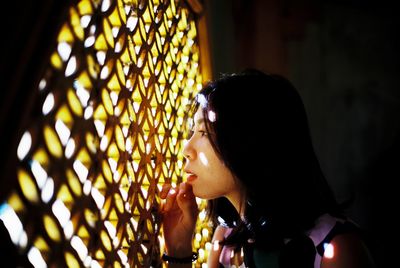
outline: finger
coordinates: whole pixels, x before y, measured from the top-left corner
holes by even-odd
[[[186,216],[192,218],[196,217],[198,212],[198,209],[195,197],[193,193],[191,185],[185,183],[181,183],[179,187],[179,192],[177,195],[177,201],[178,205],[181,209],[185,217]]]
[[[182,182],[179,186],[179,197],[181,197],[188,200],[194,201],[196,201],[191,199],[195,199],[195,197],[193,193],[192,187],[191,185],[184,182]]]
[[[174,204],[176,201],[177,191],[176,189],[171,187],[168,192],[167,196],[166,197],[166,201],[163,208],[163,211],[166,212],[170,211],[174,206]]]
[[[167,196],[172,186],[173,185],[166,183],[168,184],[165,184],[163,185],[160,193],[160,197],[163,199],[165,199]]]

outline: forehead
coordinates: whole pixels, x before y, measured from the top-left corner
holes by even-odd
[[[204,117],[203,114],[203,110],[200,108],[198,108],[194,116],[194,123],[199,124],[203,122],[204,122],[203,117]]]

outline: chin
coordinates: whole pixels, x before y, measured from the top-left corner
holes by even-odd
[[[220,196],[215,196],[209,193],[202,191],[198,191],[200,190],[195,188],[197,187],[193,186],[193,193],[196,197],[201,199],[208,200],[214,199],[219,197]]]

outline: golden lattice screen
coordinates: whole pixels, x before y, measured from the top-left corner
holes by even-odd
[[[163,244],[157,210],[160,201],[158,193],[163,182],[179,183],[182,179],[183,157],[181,153],[186,105],[205,80],[204,55],[200,55],[200,29],[198,19],[201,15],[195,13],[192,5],[199,7],[198,2],[152,0],[148,1],[124,0],[81,0],[69,10],[69,19],[64,23],[58,36],[57,45],[38,89],[39,98],[31,115],[31,120],[19,143],[17,154],[20,161],[17,173],[19,185],[7,199],[7,205],[2,208],[1,217],[9,231],[12,240],[35,267],[162,267],[160,259]],[[210,245],[210,228],[199,221],[194,244],[200,255],[195,267],[204,267]],[[204,210],[199,217],[204,219]],[[202,209],[205,205],[199,201]]]

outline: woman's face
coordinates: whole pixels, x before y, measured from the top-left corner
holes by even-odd
[[[215,151],[210,142],[208,135],[215,135],[206,133],[206,128],[201,108],[199,108],[194,117],[194,121],[193,134],[186,144],[183,151],[186,160],[185,171],[187,175],[187,183],[192,185],[194,194],[199,198],[208,199],[212,199],[224,196],[234,203],[239,198],[240,188],[236,182],[232,173],[225,165]]]

